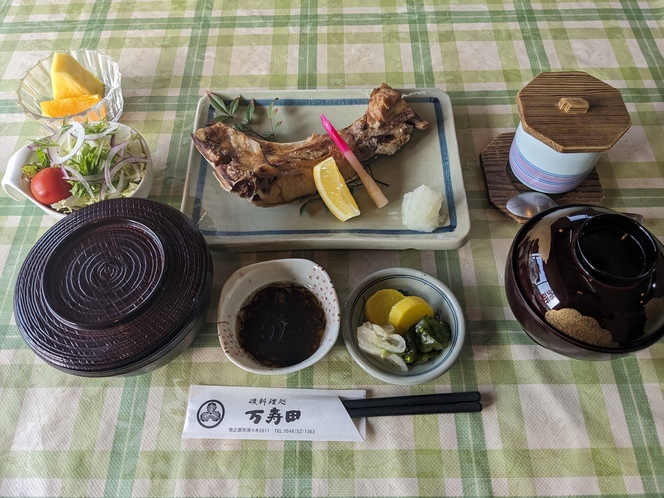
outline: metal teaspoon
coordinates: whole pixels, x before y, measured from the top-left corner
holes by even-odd
[[[510,198],[506,204],[506,208],[514,215],[524,218],[530,218],[542,211],[558,205],[554,200],[544,193],[533,191],[526,191],[518,194]],[[634,213],[623,213],[643,226],[644,218],[642,215]]]

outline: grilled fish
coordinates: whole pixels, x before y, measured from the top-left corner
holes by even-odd
[[[202,155],[213,168],[215,176],[224,190],[234,193],[258,206],[268,207],[291,203],[317,192],[313,177],[313,167],[331,155],[334,159],[346,181],[356,177],[355,172],[328,135],[314,134],[302,141],[287,143],[279,143],[253,138],[226,125],[222,121],[198,130],[192,134],[193,142]],[[411,109],[398,92],[385,84],[372,91],[366,113],[351,125],[338,131],[361,163],[377,155],[391,155],[398,151],[409,139],[414,128],[424,130],[429,125]]]

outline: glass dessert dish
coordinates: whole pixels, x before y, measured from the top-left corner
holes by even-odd
[[[43,116],[40,103],[54,98],[51,79],[51,67],[53,59],[53,55],[39,61],[34,67],[30,69],[22,80],[17,91],[18,99],[18,105],[22,107],[25,114],[38,122],[48,131],[57,131],[65,122],[76,121],[80,122],[105,120],[113,122],[118,121],[123,111],[123,98],[121,88],[121,75],[118,64],[108,56],[96,50],[81,49],[68,51],[72,57],[104,83],[105,89],[105,94],[101,101],[83,112],[65,117],[59,117],[55,118]]]

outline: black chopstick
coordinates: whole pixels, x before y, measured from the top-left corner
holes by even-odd
[[[465,413],[480,412],[482,408],[481,402],[468,402],[466,403],[438,404],[416,405],[403,405],[375,407],[356,408],[346,409],[351,418],[387,416],[412,415],[449,413]]]
[[[449,393],[426,395],[421,395],[344,400],[342,401],[352,419],[353,418],[399,415],[434,414],[439,413],[465,413],[480,412],[482,409],[480,392],[475,391],[471,392]]]
[[[346,408],[376,407],[401,405],[406,406],[431,404],[446,403],[452,404],[455,403],[480,401],[482,395],[477,391],[472,391],[468,392],[445,393],[435,394],[387,397],[341,400]]]

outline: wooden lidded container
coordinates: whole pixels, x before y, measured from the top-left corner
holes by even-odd
[[[517,95],[517,105],[521,120],[510,150],[509,161],[513,172],[520,181],[532,189],[554,194],[566,192],[580,185],[592,169],[600,154],[609,150],[631,126],[631,119],[621,95],[618,90],[584,72],[549,72],[540,74],[523,88]]]

